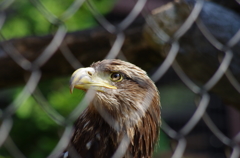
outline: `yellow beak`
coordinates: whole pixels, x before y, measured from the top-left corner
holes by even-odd
[[[86,68],[81,68],[76,70],[72,75],[70,81],[70,92],[72,93],[74,88],[85,90],[87,90],[91,88],[97,91],[105,92],[105,88],[112,89],[116,89],[118,88],[109,84],[108,79],[105,79],[104,76],[98,76],[95,72],[94,68],[88,67]]]

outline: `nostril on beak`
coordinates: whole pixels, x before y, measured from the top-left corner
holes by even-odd
[[[88,73],[91,77],[92,75],[92,74],[89,70]]]

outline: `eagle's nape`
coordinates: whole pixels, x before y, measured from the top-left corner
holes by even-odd
[[[93,157],[102,158],[112,157],[124,136],[127,136],[129,140],[129,145],[125,153],[124,157],[143,158],[141,157],[147,158],[151,157],[159,134],[160,120],[160,101],[158,92],[156,86],[142,69],[130,63],[115,59],[111,60],[105,60],[94,63],[89,68],[81,68],[75,71],[72,76],[70,82],[70,91],[72,92],[74,88],[77,88],[86,91],[91,88],[96,91],[94,99],[78,118],[75,124],[75,131],[71,141],[71,143],[82,158],[95,158]]]

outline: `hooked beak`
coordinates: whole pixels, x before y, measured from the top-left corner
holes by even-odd
[[[72,93],[74,88],[85,90],[87,90],[91,88],[97,91],[104,92],[105,88],[112,89],[116,89],[118,88],[109,84],[111,83],[108,83],[108,80],[103,78],[104,77],[100,77],[95,73],[95,69],[91,67],[86,67],[88,68],[81,68],[76,70],[72,75],[70,81],[70,92]]]

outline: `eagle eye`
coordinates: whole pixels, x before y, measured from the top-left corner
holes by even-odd
[[[110,76],[112,81],[117,82],[121,81],[123,78],[123,76],[119,73],[114,72],[114,74],[113,72]]]

